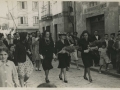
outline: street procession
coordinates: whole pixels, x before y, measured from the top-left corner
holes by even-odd
[[[0,16],[0,77],[0,87],[8,87],[21,88],[34,87],[38,88],[42,87],[43,88],[72,87],[76,88],[77,87],[81,88],[85,87],[96,88],[120,88],[120,37],[120,33],[119,24],[117,20],[120,20],[117,16],[120,12],[116,10],[117,4],[119,8],[119,2],[99,2],[69,1],[34,1],[36,0],[30,1],[18,1],[20,0],[10,2],[2,0],[4,1],[0,1],[0,4],[6,6],[6,12],[4,11],[2,12],[7,14],[6,17]],[[102,12],[104,8],[104,14],[96,15],[100,12],[96,12],[95,10]],[[93,8],[95,9],[94,12],[93,14],[88,14]],[[22,9],[26,10],[26,12],[21,10]],[[30,8],[32,10],[29,14]],[[84,11],[80,12],[79,9]],[[13,13],[17,11],[19,13]],[[100,6],[102,8],[97,8]],[[105,9],[109,8],[109,10]]]

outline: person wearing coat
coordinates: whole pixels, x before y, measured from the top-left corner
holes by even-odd
[[[39,47],[40,48],[39,51],[41,59],[42,59],[43,56],[43,58],[42,65],[43,69],[45,72],[45,79],[46,83],[50,83],[48,76],[49,76],[49,70],[53,68],[52,64],[52,60],[55,55],[54,52],[54,43],[51,37],[50,32],[47,31],[43,33],[43,38],[40,40]]]
[[[81,48],[82,46],[81,55],[84,66],[84,79],[87,80],[88,80],[87,76],[87,72],[88,74],[90,83],[91,81],[92,83],[92,78],[90,72],[90,67],[93,66],[92,56],[91,55],[91,51],[90,53],[91,50],[89,46],[92,41],[90,40],[89,33],[87,31],[83,31],[82,35],[84,35],[81,37],[84,37],[80,40],[79,45]]]
[[[59,63],[58,68],[60,68],[60,72],[59,77],[60,80],[63,80],[62,75],[63,73],[64,75],[64,82],[67,83],[68,83],[66,73],[66,68],[68,67],[69,59],[70,59],[69,55],[64,49],[65,46],[67,46],[65,39],[66,34],[64,33],[59,33],[60,40],[57,41],[55,45],[56,53],[57,55],[58,53],[58,57]]]
[[[99,62],[100,58],[99,51],[98,50],[94,50],[95,55],[94,53],[93,56],[93,58],[95,66],[99,66]],[[97,41],[95,40],[100,40],[101,38],[99,34],[98,36],[98,31],[96,31],[98,30],[94,31],[94,34],[92,38],[92,42]]]

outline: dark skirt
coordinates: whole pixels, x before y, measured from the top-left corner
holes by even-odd
[[[70,56],[66,53],[59,53],[58,56],[59,63],[58,68],[67,68],[69,65],[70,60]]]
[[[52,58],[51,57],[47,57],[43,59],[42,64],[43,70],[49,70],[53,68],[52,63]]]
[[[92,55],[89,53],[81,53],[83,63],[85,68],[87,68],[93,66],[93,64]]]

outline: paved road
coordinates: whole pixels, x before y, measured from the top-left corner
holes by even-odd
[[[96,72],[91,71],[92,76],[93,80],[93,81],[94,82],[90,83],[87,81],[83,79],[83,72],[84,74],[83,70],[84,71],[82,67],[81,70],[77,70],[75,66],[73,65],[71,65],[71,67],[69,71],[67,73],[68,78],[68,82],[67,84],[62,81],[60,81],[58,77],[59,73],[60,70],[57,68],[58,64],[58,62],[54,62],[53,60],[53,64],[54,68],[50,71],[49,78],[51,82],[49,83],[55,84],[57,87],[62,88],[71,88],[69,87],[78,88],[120,88],[120,78],[117,78],[110,76],[102,74],[100,74]],[[33,73],[28,81],[28,82],[27,86],[30,87],[37,87],[39,84],[44,83],[45,83],[45,78],[43,69],[42,71],[33,71]]]

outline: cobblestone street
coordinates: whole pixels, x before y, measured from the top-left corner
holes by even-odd
[[[71,88],[69,87],[78,88],[120,88],[120,79],[118,78],[113,77],[108,75],[102,74],[100,74],[96,72],[91,71],[93,81],[94,82],[90,83],[87,81],[83,79],[83,75],[84,71],[83,68],[80,68],[80,70],[77,70],[75,65],[71,65],[71,67],[69,71],[67,73],[68,78],[68,82],[67,84],[62,81],[60,81],[58,75],[59,75],[59,71],[61,71],[57,68],[58,64],[58,61],[54,62],[53,60],[53,67],[55,67],[51,70],[49,75],[50,83],[55,85],[59,88]],[[43,69],[42,71],[35,71],[34,69],[33,73],[28,81],[27,86],[30,87],[37,87],[39,84],[44,83],[45,83],[45,78]]]

